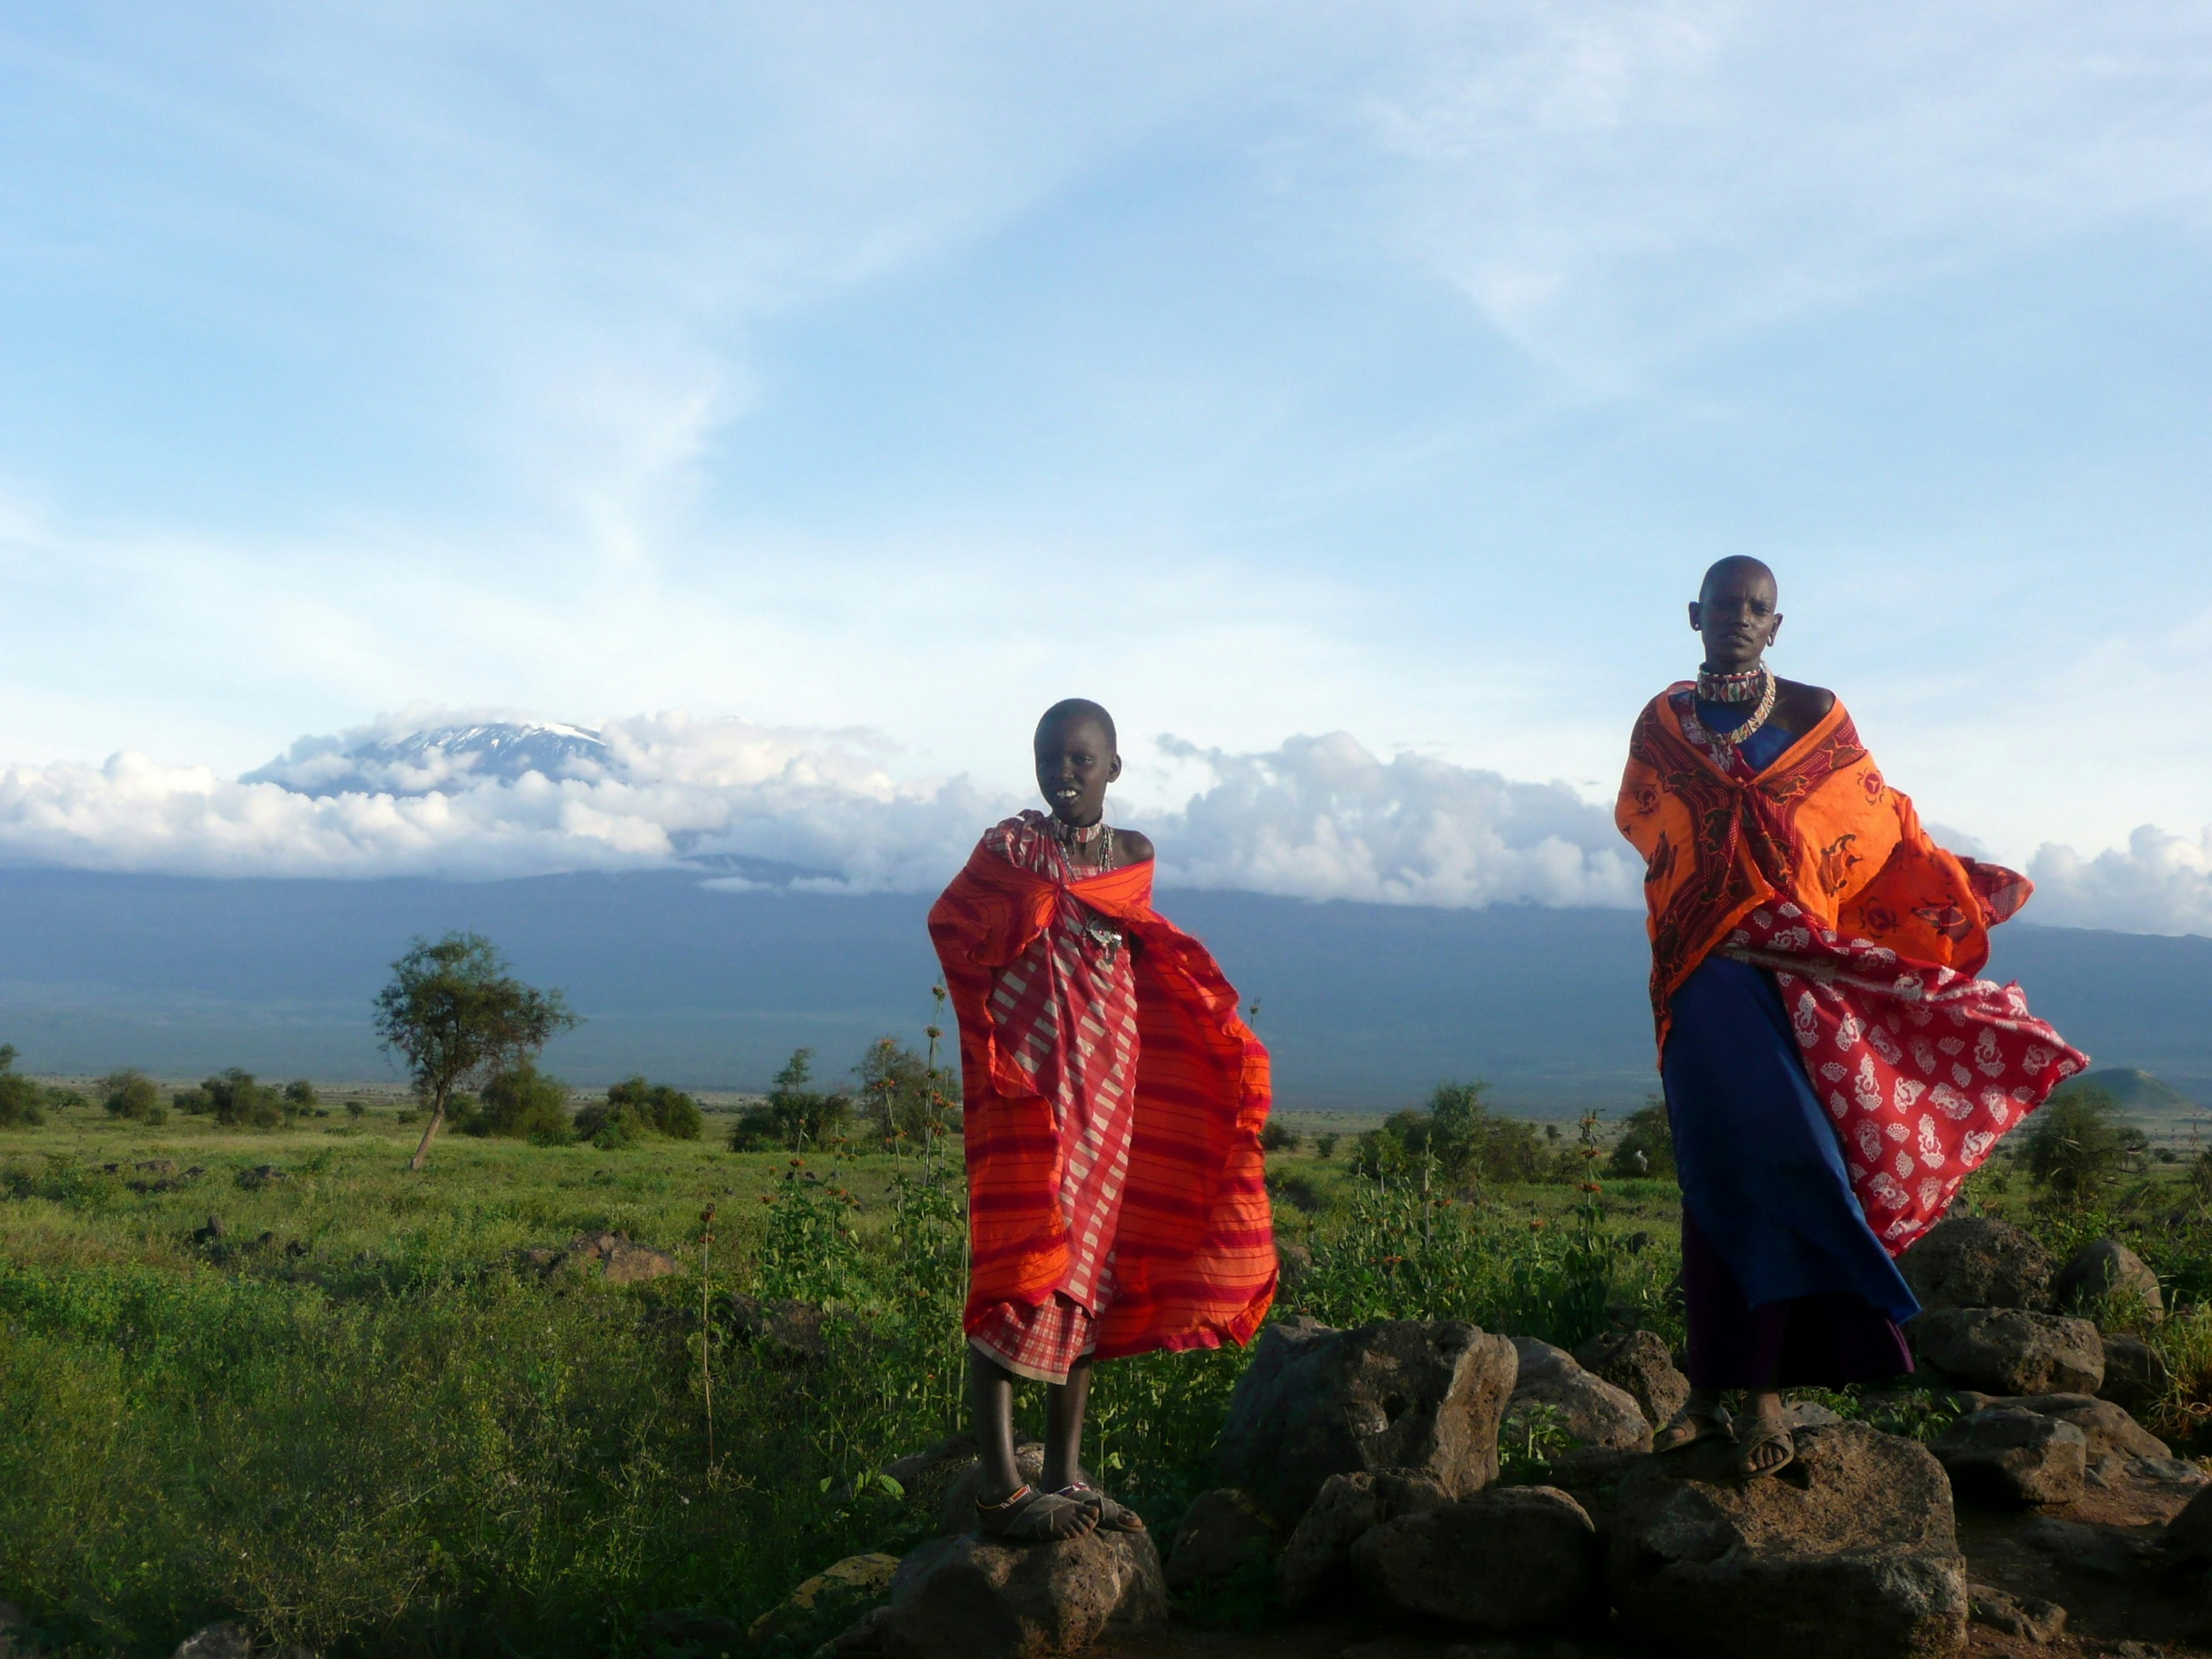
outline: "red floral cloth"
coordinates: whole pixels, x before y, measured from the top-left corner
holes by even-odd
[[[2048,1023],[2030,1015],[2023,992],[1940,966],[1909,962],[1888,949],[1819,927],[1794,902],[1758,908],[1741,921],[1720,949],[1774,971],[1809,1078],[1840,1134],[1850,1182],[1873,1230],[1894,1257],[1941,1218],[1960,1183],[1984,1160],[2000,1137],[2041,1103],[2057,1083],[2085,1068],[2087,1057],[2065,1042]]]

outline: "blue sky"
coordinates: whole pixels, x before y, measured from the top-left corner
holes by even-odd
[[[775,734],[789,755],[866,754],[861,799],[963,785],[984,805],[1019,792],[1035,709],[1069,690],[1108,700],[1128,737],[1131,806],[1169,816],[1259,767],[1279,784],[1341,732],[1371,759],[1370,818],[1416,804],[1483,831],[1484,774],[1607,799],[1636,708],[1697,659],[1680,609],[1710,558],[1754,551],[1784,576],[1782,671],[1836,686],[1926,817],[2044,877],[2060,918],[2212,931],[2212,14],[2189,5],[1541,5],[744,7],[19,5],[0,24],[0,581],[7,605],[0,855],[213,868],[205,812],[149,853],[131,815],[168,813],[312,734],[410,710],[505,708],[594,724],[677,711]],[[1478,882],[1414,900],[1588,895]],[[1298,890],[1363,891],[1323,872]]]

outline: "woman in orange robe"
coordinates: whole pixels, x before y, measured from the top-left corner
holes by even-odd
[[[1259,1135],[1270,1104],[1267,1054],[1237,1015],[1237,997],[1203,946],[1152,910],[1152,847],[1144,836],[1103,823],[1105,788],[1121,771],[1110,717],[1095,703],[1069,701],[1047,711],[1035,738],[1037,777],[1051,815],[1028,811],[991,829],[928,920],[960,1025],[971,1239],[970,1292],[964,1318],[985,1484],[977,1517],[983,1531],[1022,1542],[1066,1538],[1097,1526],[1139,1529],[1134,1513],[1097,1492],[1079,1468],[1081,1427],[1093,1362],[1098,1358],[1247,1340],[1264,1317],[1274,1291],[1275,1261]],[[1047,1384],[1048,1420],[1042,1491],[1022,1482],[1013,1456],[1011,1395],[1016,1376]]]
[[[1684,1199],[1684,1280],[1690,1328],[1691,1403],[1657,1437],[1662,1450],[1687,1444],[1722,1427],[1721,1391],[1747,1389],[1751,1410],[1740,1440],[1744,1474],[1771,1473],[1792,1455],[1779,1421],[1779,1388],[1864,1380],[1911,1368],[1899,1328],[1918,1308],[1891,1260],[1940,1218],[1957,1188],[1997,1141],[2087,1060],[2030,1014],[2020,990],[1975,978],[1988,957],[1988,928],[2017,911],[2032,890],[2024,877],[1945,852],[1925,834],[1909,799],[1888,785],[1832,692],[1777,679],[1761,660],[1781,623],[1771,571],[1741,557],[1712,567],[1689,614],[1706,647],[1701,675],[1654,698],[1636,725],[1617,809],[1618,825],[1646,860],[1652,1003]]]

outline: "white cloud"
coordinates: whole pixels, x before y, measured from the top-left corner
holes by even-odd
[[[2212,824],[2195,842],[2147,824],[2136,830],[2126,846],[2086,858],[2069,847],[2048,844],[2038,851],[2028,870],[2039,888],[2030,917],[2053,925],[2106,927],[2134,932],[2212,934]]]
[[[687,867],[719,884],[850,891],[932,891],[964,860],[981,828],[1032,802],[965,777],[914,777],[898,748],[870,731],[784,727],[670,711],[584,726],[545,724],[512,711],[410,709],[335,735],[303,738],[277,759],[236,780],[125,752],[100,766],[17,764],[0,773],[0,862],[213,877],[500,878],[571,871]],[[1160,845],[1162,884],[1449,908],[1507,903],[1635,908],[1641,872],[1604,808],[1561,782],[1533,783],[1407,751],[1383,758],[1340,732],[1292,738],[1264,753],[1206,749],[1165,735],[1145,748],[1155,777],[1180,782],[1181,805],[1125,799],[1116,817],[1146,830]],[[2032,860],[2038,922],[2165,933],[2212,933],[2212,825],[2195,842],[2146,825],[2122,848],[2090,857],[2048,844]],[[1973,836],[1938,829],[1939,840],[1972,854],[1986,850]]]

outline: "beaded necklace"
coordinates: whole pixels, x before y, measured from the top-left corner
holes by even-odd
[[[1697,680],[1697,696],[1702,701],[1722,703],[1754,702],[1760,698],[1771,677],[1765,665],[1757,665],[1737,672],[1723,673],[1701,666]]]
[[[1089,848],[1095,843],[1098,851],[1096,866],[1079,873],[1099,875],[1113,866],[1114,831],[1103,819],[1089,827],[1067,826],[1055,816],[1048,820],[1053,833],[1062,847],[1072,878],[1079,875],[1073,855],[1075,848]],[[1086,933],[1104,950],[1109,967],[1125,939],[1122,930],[1086,905],[1082,925]]]
[[[1747,740],[1763,727],[1772,712],[1776,702],[1777,682],[1771,672],[1762,666],[1752,672],[1763,681],[1755,708],[1743,723],[1731,731],[1723,732],[1706,728],[1707,733],[1717,746],[1726,750],[1734,750]],[[1703,696],[1706,676],[1702,672],[1699,678],[1699,696]],[[1739,702],[1749,700],[1745,696],[1712,700],[1723,702]],[[1717,677],[1732,680],[1741,677]]]

